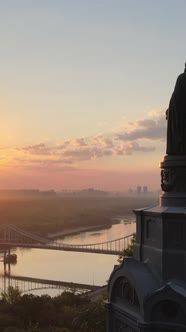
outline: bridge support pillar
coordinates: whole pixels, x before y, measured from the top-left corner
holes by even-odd
[[[4,261],[4,276],[9,276],[11,273],[11,268],[10,263],[5,263]]]
[[[3,261],[4,267],[4,275],[9,276],[11,272],[11,267],[10,269],[11,262],[10,258],[11,252],[11,248],[5,248],[4,251],[4,257]]]
[[[4,249],[4,262],[5,264],[7,253],[7,249]]]

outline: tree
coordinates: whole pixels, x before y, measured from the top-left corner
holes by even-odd
[[[25,332],[25,330],[18,328],[14,326],[10,326],[6,328],[2,331],[5,332]]]
[[[104,304],[100,302],[90,303],[89,305],[81,307],[79,310],[76,314],[73,320],[73,327],[74,331],[79,332],[105,332],[105,309]]]
[[[135,245],[136,239],[136,234],[133,234],[133,237],[132,237],[130,245],[128,245],[128,246],[125,250],[124,248],[122,252],[119,256],[117,261],[121,264],[124,258],[127,257],[133,257],[134,243]]]
[[[17,287],[9,286],[7,290],[7,291],[1,293],[1,298],[3,302],[6,302],[10,304],[14,304],[18,302],[21,297],[21,290],[16,286]]]

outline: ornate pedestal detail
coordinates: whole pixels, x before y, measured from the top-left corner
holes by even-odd
[[[165,192],[161,195],[160,200],[160,205],[163,206],[186,206],[186,157],[185,155],[175,156],[168,156],[168,155],[164,157],[164,161],[160,163],[161,171],[161,184],[162,190]]]

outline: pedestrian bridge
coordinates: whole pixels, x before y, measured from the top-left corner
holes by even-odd
[[[10,286],[13,287],[18,287],[21,291],[22,293],[26,293],[32,291],[44,289],[58,289],[62,291],[72,291],[76,293],[84,293],[96,291],[102,288],[103,288],[103,286],[99,286],[79,283],[62,281],[51,280],[31,277],[17,276],[9,274],[2,274],[4,275],[0,275],[0,289],[4,292],[6,292]]]
[[[38,249],[58,250],[65,251],[79,252],[96,253],[114,255],[118,255],[122,253],[123,249],[126,249],[130,244],[133,237],[133,234],[123,237],[108,241],[98,243],[84,244],[71,244],[61,243],[44,238],[38,236],[29,232],[23,230],[12,224],[2,224],[0,227],[0,248],[5,249],[9,249],[17,247],[33,248]]]

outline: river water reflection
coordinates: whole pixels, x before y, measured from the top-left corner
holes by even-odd
[[[117,264],[117,256],[87,253],[70,252],[34,249],[17,249],[16,252],[18,260],[16,265],[11,265],[11,273],[12,275],[32,277],[44,279],[57,280],[95,285],[104,285],[108,279],[114,265]],[[64,237],[63,239],[58,239],[59,242],[77,244],[94,243],[108,241],[128,235],[135,232],[135,228],[136,226],[134,222],[126,223],[121,221],[119,224],[114,224],[111,228],[94,231],[83,232],[79,234]],[[48,294],[53,296],[60,293],[62,291],[58,291],[47,289],[33,292],[35,294]],[[1,263],[0,273],[3,274],[4,270],[3,264]],[[2,289],[2,283],[0,286]]]

